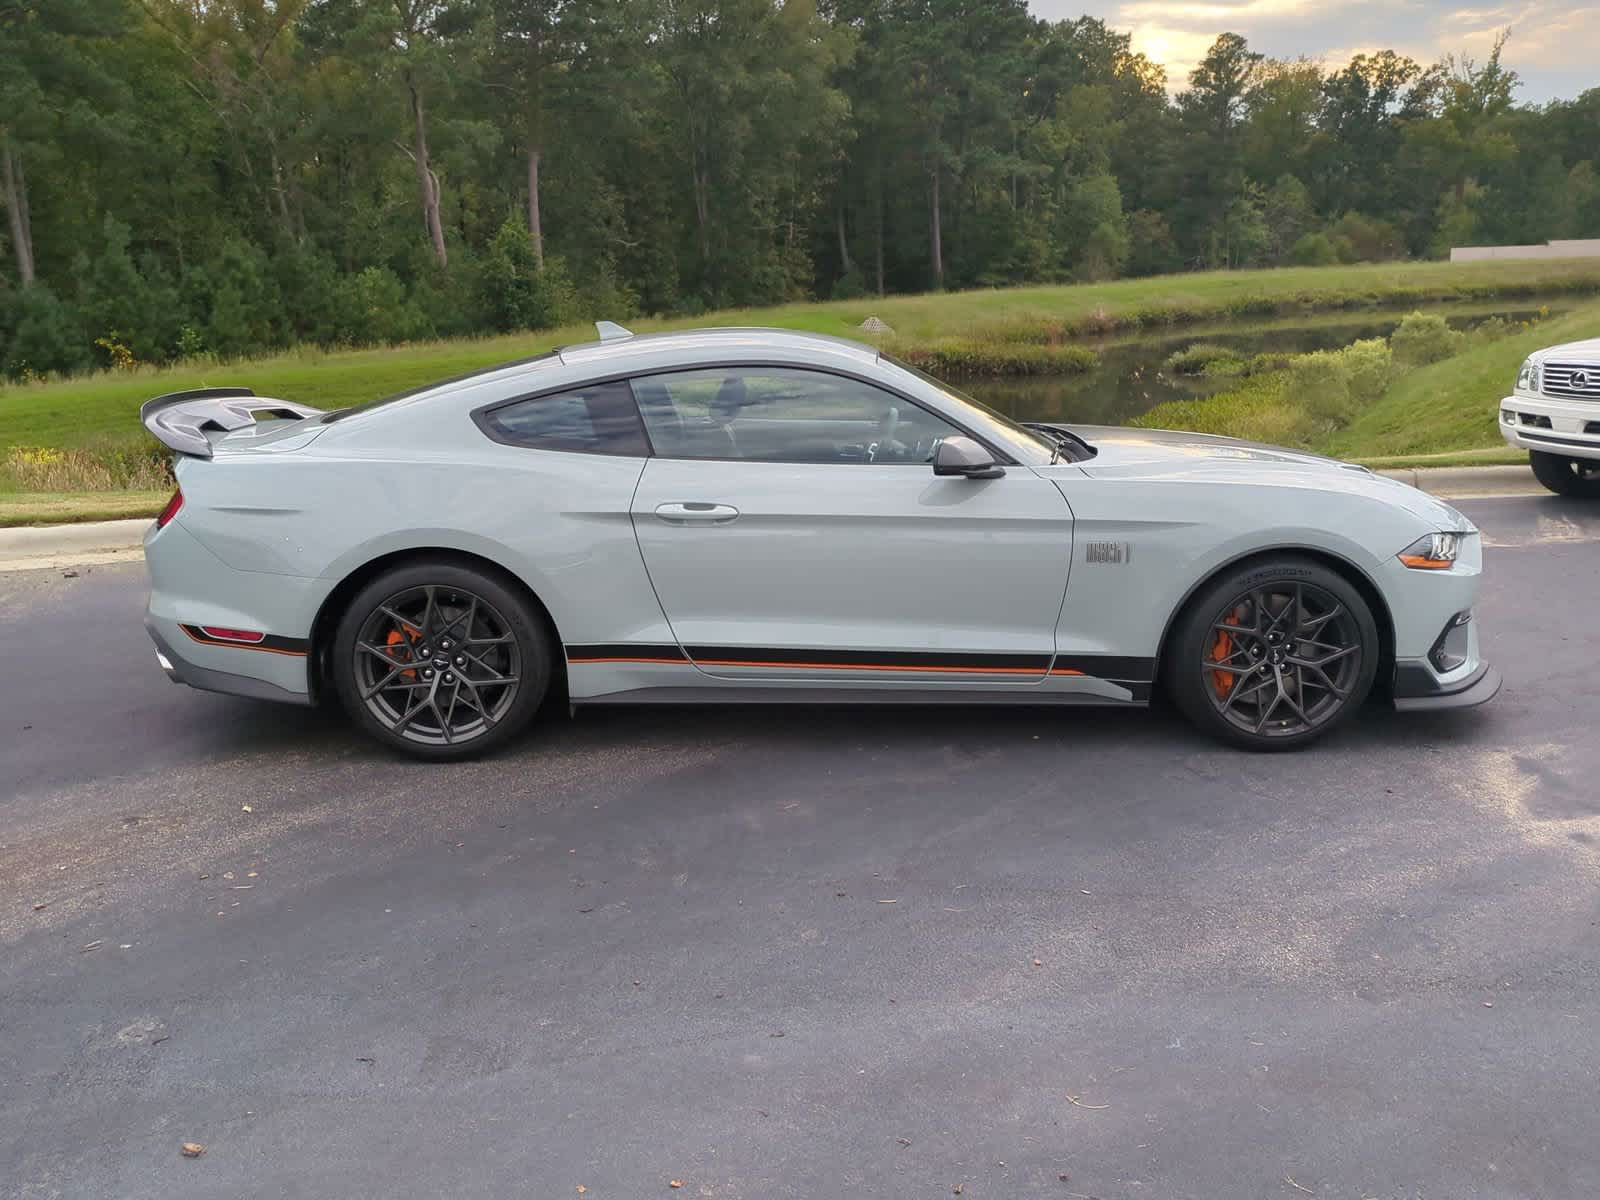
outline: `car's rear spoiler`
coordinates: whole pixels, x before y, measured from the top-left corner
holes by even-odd
[[[255,396],[251,389],[239,387],[215,387],[176,392],[152,399],[141,406],[141,421],[149,431],[167,446],[181,453],[204,458],[212,457],[212,443],[206,436],[206,431],[227,432],[256,424],[258,413],[282,419],[300,419],[322,415],[322,410],[281,400]]]

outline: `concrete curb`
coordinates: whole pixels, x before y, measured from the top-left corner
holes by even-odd
[[[47,526],[0,529],[0,571],[54,568],[141,560],[143,535],[151,524],[149,518]]]
[[[1393,478],[1445,499],[1458,499],[1474,497],[1537,495],[1547,494],[1526,465],[1501,465],[1495,466],[1382,469],[1376,473]]]
[[[0,571],[56,568],[79,565],[93,565],[142,559],[142,539],[151,522],[145,519],[0,529]],[[1545,495],[1527,466],[1484,466],[1457,468],[1388,469],[1377,472],[1446,499]]]

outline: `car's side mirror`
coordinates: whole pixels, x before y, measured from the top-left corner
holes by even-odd
[[[956,435],[944,438],[939,443],[935,452],[933,465],[935,476],[962,476],[974,479],[989,479],[1001,477],[1005,474],[1004,468],[996,462],[992,454],[973,439],[965,436]]]

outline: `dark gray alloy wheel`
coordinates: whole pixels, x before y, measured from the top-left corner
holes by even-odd
[[[1582,459],[1530,450],[1530,464],[1538,481],[1549,490],[1563,496],[1591,499],[1600,498],[1600,460]]]
[[[1337,573],[1314,562],[1287,559],[1262,564],[1218,581],[1201,593],[1187,610],[1173,648],[1178,656],[1168,665],[1169,681],[1178,704],[1196,723],[1234,743],[1256,749],[1290,748],[1317,739],[1363,703],[1375,677],[1379,648],[1375,622],[1363,597]]]
[[[336,635],[334,657],[336,681],[342,700],[356,722],[389,745],[424,758],[457,758],[484,752],[524,727],[542,700],[548,682],[550,657],[541,623],[526,601],[491,576],[452,564],[416,565],[385,574],[364,588],[350,605]]]

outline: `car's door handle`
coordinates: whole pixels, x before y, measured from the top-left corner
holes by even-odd
[[[705,502],[672,502],[658,505],[654,511],[658,518],[669,523],[730,523],[739,516],[739,510],[731,505]]]

